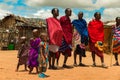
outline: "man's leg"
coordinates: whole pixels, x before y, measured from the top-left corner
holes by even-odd
[[[74,66],[77,66],[76,58],[77,56],[76,49],[74,52]]]
[[[95,57],[95,52],[92,52],[92,54],[93,66],[96,66]]]
[[[101,59],[101,63],[104,63],[104,58],[103,57],[99,58]]]
[[[100,57],[103,69],[104,68],[108,68],[104,63],[104,57]]]
[[[53,53],[49,52],[48,58],[49,62],[49,69],[51,69],[52,68],[51,63],[51,54]]]
[[[116,53],[114,53],[114,57],[116,62],[114,65],[119,65],[118,58],[118,54]]]
[[[66,63],[68,58],[68,54],[66,53],[65,52],[64,58],[63,67],[66,67]]]
[[[65,52],[64,57],[63,67],[66,68],[70,68],[70,66],[67,66],[66,63],[69,55],[70,57],[71,55],[71,50],[69,49],[68,48]]]
[[[79,65],[83,64],[82,63],[82,55],[79,54]]]
[[[55,59],[56,55],[57,54],[53,53],[52,62],[52,66],[53,70],[55,67],[54,63],[55,65]]]
[[[79,55],[79,66],[86,66],[86,65],[82,63],[82,57],[83,57],[80,53]]]
[[[60,52],[58,52],[58,56],[56,64],[58,68],[59,64]]]

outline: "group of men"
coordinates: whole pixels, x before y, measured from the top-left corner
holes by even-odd
[[[71,56],[72,46],[72,42],[73,28],[71,24],[71,21],[69,17],[70,17],[72,12],[70,8],[67,8],[65,11],[65,16],[62,16],[59,21],[59,19],[56,18],[59,16],[59,10],[57,8],[53,8],[51,12],[52,12],[53,15],[54,16],[46,19],[48,28],[49,40],[49,51],[50,49],[49,58],[49,69],[56,69],[55,65],[54,67],[55,59],[56,58],[57,58],[57,62],[58,62],[60,55],[61,51],[63,53],[64,57],[63,67],[68,67],[66,64],[66,62],[68,58],[68,56]],[[51,61],[52,58],[52,63]]]
[[[41,56],[39,59],[39,53],[48,53],[45,57],[46,65],[49,60],[49,69],[57,69],[57,67],[55,65],[55,59],[58,67],[60,55],[62,53],[64,56],[63,68],[70,68],[71,66],[66,65],[68,57],[70,57],[73,50],[74,58],[74,66],[86,66],[86,65],[82,63],[82,57],[86,57],[86,46],[89,45],[89,49],[90,47],[93,63],[92,67],[93,66],[96,66],[95,55],[99,56],[101,60],[101,67],[106,68],[108,67],[104,64],[103,46],[104,38],[104,31],[103,22],[99,19],[101,19],[101,15],[100,12],[95,12],[94,17],[94,19],[89,22],[87,26],[87,22],[83,18],[83,12],[79,12],[78,15],[78,19],[76,19],[71,22],[70,15],[71,17],[72,11],[70,8],[66,8],[65,11],[65,16],[60,17],[60,19],[56,18],[59,16],[59,12],[58,8],[53,8],[51,11],[53,17],[50,17],[46,19],[47,24],[47,28],[48,36],[45,34],[40,37],[39,36],[39,31],[35,29],[34,31],[33,29],[33,38],[30,39],[30,49],[26,51],[25,52],[26,48],[25,42],[26,38],[24,37],[21,38],[21,47],[18,52],[19,53],[18,56],[19,59],[16,71],[18,71],[18,69],[21,64],[25,64],[25,70],[27,70],[27,66],[28,64],[29,70],[30,68],[29,72],[30,74],[35,66],[37,74],[39,71],[38,67],[39,65],[38,59],[42,60]],[[116,17],[116,25],[113,26],[113,32],[112,49],[116,62],[114,65],[119,65],[118,59],[118,55],[120,52],[120,17]],[[79,64],[77,64],[76,58],[78,53],[79,55]],[[49,41],[48,48],[47,45],[47,41]],[[75,49],[71,48],[74,46],[72,45],[75,45]],[[44,45],[39,43],[43,42],[42,43],[44,42]],[[73,43],[73,41],[75,42],[77,43]],[[49,40],[46,39],[50,38],[49,39]],[[43,50],[42,48],[43,46]],[[24,52],[25,54],[23,54]],[[27,52],[28,54],[26,54]],[[27,55],[29,54],[29,56]],[[27,59],[28,57],[28,61]],[[49,50],[49,53],[48,52]],[[22,56],[23,55],[25,56]],[[27,65],[26,64],[27,62]]]
[[[76,66],[77,65],[76,60],[76,55],[79,54],[79,64],[80,66],[84,66],[84,64],[82,62],[82,57],[86,57],[85,52],[85,48],[88,44],[89,42],[91,53],[92,51],[93,66],[96,66],[95,58],[95,54],[99,56],[101,60],[102,66],[102,67],[106,67],[105,63],[104,65],[104,60],[103,51],[99,50],[95,45],[97,42],[101,42],[101,44],[104,40],[103,23],[100,19],[101,19],[101,15],[100,12],[96,12],[94,15],[94,17],[96,18],[89,22],[88,26],[87,27],[87,23],[83,18],[83,12],[79,12],[78,15],[78,19],[76,19],[71,22],[70,15],[71,17],[72,11],[70,8],[66,8],[65,11],[65,16],[60,17],[60,19],[56,18],[59,16],[59,12],[58,8],[53,8],[51,12],[53,16],[54,17],[47,18],[46,20],[48,28],[49,42],[50,53],[49,58],[49,69],[56,69],[55,65],[55,58],[57,58],[57,65],[59,60],[60,54],[61,52],[64,56],[64,60],[63,65],[64,68],[68,68],[70,66],[66,65],[66,64],[68,57],[72,56],[71,55],[72,49],[72,42],[74,31],[75,28],[77,32],[81,38],[81,39],[77,45],[76,44],[76,49],[74,51],[74,66]],[[89,37],[89,41],[88,39]]]

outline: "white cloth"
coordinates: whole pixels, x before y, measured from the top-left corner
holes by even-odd
[[[49,51],[51,51],[55,53],[56,52],[58,52],[59,48],[59,46],[55,45],[49,45]]]

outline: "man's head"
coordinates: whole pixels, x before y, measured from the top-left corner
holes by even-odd
[[[78,18],[81,19],[82,19],[83,15],[83,12],[79,12],[78,14]]]
[[[65,11],[66,16],[71,16],[72,12],[73,11],[69,8],[66,8]]]
[[[96,20],[100,20],[101,18],[101,13],[99,12],[95,12],[94,16]]]
[[[53,8],[51,12],[55,18],[56,17],[59,16],[59,12],[58,8]]]
[[[120,17],[116,17],[116,24],[120,25]]]

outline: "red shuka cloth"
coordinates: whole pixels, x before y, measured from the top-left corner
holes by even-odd
[[[69,43],[71,46],[72,42],[72,35],[73,35],[71,22],[70,18],[65,16],[63,16],[60,18],[60,22],[64,33],[64,37],[68,45]]]
[[[54,45],[61,46],[62,42],[63,34],[62,28],[58,19],[51,17],[49,18],[46,19],[46,20],[48,28],[49,42],[49,43]]]
[[[88,26],[88,30],[89,36],[91,42],[96,43],[98,41],[102,41],[103,43],[104,39],[104,33],[103,22],[96,20],[91,20],[93,21],[89,22]]]
[[[104,39],[104,32],[103,23],[101,21],[95,20],[91,20],[93,21],[89,22],[88,27],[89,38],[90,44],[89,42],[90,48],[90,50],[96,54],[100,57],[103,58],[103,52],[99,50],[97,50],[99,49],[95,47],[95,43],[98,41],[102,41],[103,43]]]

